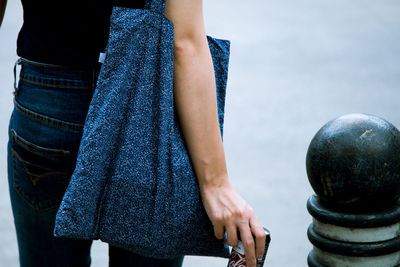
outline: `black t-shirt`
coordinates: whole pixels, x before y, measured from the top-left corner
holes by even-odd
[[[89,66],[97,63],[99,55],[105,48],[107,41],[110,13],[113,5],[124,6],[134,8],[144,8],[144,0],[36,0],[21,0],[24,12],[24,22],[19,34],[17,42],[17,54],[20,56],[30,60],[52,64],[79,66]]]

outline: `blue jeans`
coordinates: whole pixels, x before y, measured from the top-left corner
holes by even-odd
[[[22,267],[71,267],[90,266],[91,261],[90,252],[92,241],[53,237],[54,222],[56,213],[74,168],[85,119],[98,73],[98,68],[88,69],[74,68],[35,62],[19,58],[18,64],[21,68],[18,85],[15,89],[14,107],[9,126],[8,159],[8,174],[10,195],[18,243],[20,263]],[[167,260],[147,258],[109,245],[110,266],[115,267],[131,266],[146,267],[156,266],[161,267],[178,267],[182,265],[183,257]]]

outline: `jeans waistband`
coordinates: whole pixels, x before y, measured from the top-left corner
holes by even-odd
[[[15,93],[18,93],[18,78],[24,82],[53,89],[61,89],[65,88],[72,89],[89,90],[93,91],[94,90],[100,68],[100,66],[82,68],[59,65],[37,62],[22,58],[19,58],[15,64],[14,69],[14,81]],[[19,67],[20,67],[19,75],[17,75]]]

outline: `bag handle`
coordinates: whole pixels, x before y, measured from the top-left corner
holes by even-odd
[[[144,8],[163,15],[165,14],[165,1],[167,0],[145,0],[145,4]]]

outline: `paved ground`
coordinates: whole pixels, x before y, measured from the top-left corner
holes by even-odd
[[[360,112],[378,115],[400,127],[399,109],[400,105],[400,2],[395,0],[375,1],[371,0],[337,1],[319,0],[255,0],[246,2],[237,0],[219,0],[215,1],[204,1],[207,31],[210,35],[232,40],[232,52],[227,100],[224,140],[230,176],[237,188],[256,210],[261,221],[271,230],[273,239],[268,255],[267,266],[306,266],[306,257],[311,248],[306,236],[306,230],[311,220],[305,208],[306,199],[312,194],[305,172],[305,154],[311,138],[322,125],[331,119],[347,113]],[[12,65],[15,59],[15,41],[22,14],[18,1],[10,1],[0,34],[0,110],[0,166],[2,170],[0,177],[0,266],[17,266],[17,254],[6,180],[6,131],[12,100]],[[184,266],[225,266],[227,261],[213,258],[187,257]],[[95,243],[92,254],[95,267],[107,267],[107,250],[105,244]]]

